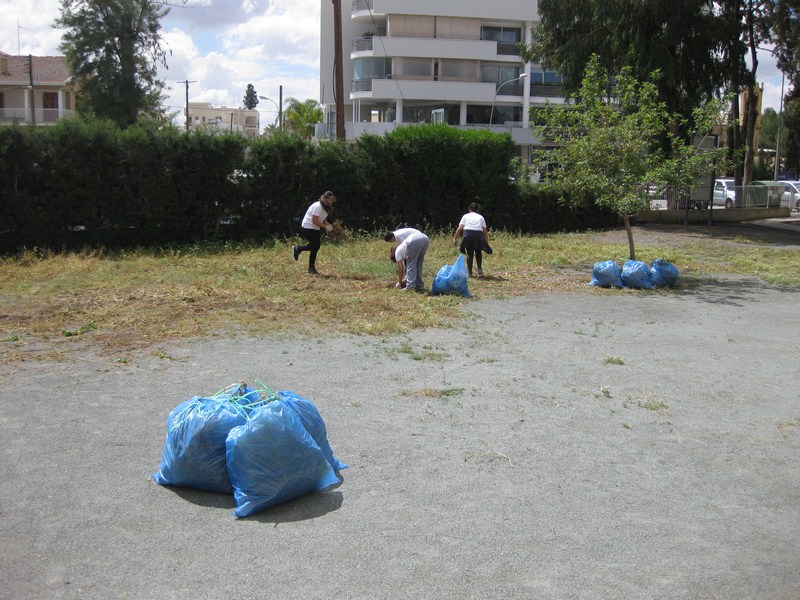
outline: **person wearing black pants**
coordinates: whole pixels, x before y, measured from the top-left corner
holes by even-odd
[[[474,202],[468,206],[469,212],[462,217],[453,238],[453,246],[458,245],[458,240],[461,236],[460,252],[467,254],[468,277],[473,277],[473,257],[477,263],[477,272],[479,276],[483,275],[482,264],[482,251],[488,254],[493,253],[489,244],[488,232],[484,217],[479,213],[480,205]]]
[[[302,246],[292,246],[293,260],[298,260],[300,254],[305,251],[309,251],[309,274],[319,274],[315,266],[317,254],[321,245],[322,230],[324,229],[330,232],[334,227],[327,221],[336,199],[332,191],[326,191],[317,202],[312,203],[307,210],[301,224],[301,235],[307,239],[308,243]]]

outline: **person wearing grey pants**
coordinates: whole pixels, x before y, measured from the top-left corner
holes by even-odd
[[[405,280],[405,290],[422,290],[424,286],[423,281],[423,268],[424,258],[430,243],[429,238],[420,231],[408,236],[405,240],[392,250],[391,259],[397,263],[397,282],[396,287],[402,287]]]

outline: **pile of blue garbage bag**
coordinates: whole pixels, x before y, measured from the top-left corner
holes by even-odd
[[[649,267],[645,261],[627,260],[621,270],[615,261],[609,260],[596,262],[593,268],[592,279],[588,285],[608,288],[612,287],[621,288],[625,287],[640,289],[651,289],[665,287],[674,287],[679,279],[679,271],[675,265],[666,260],[659,258],[652,261]]]
[[[460,254],[456,260],[452,265],[445,265],[440,268],[435,277],[431,289],[431,295],[451,294],[463,296],[467,298],[471,297],[468,288],[467,278],[468,273],[466,267],[464,256]]]
[[[237,505],[233,516],[245,517],[307,493],[331,488],[341,483],[340,471],[348,466],[335,458],[327,439],[327,431],[321,415],[312,402],[289,391],[272,392],[262,386],[258,389],[244,384],[234,384],[209,397],[195,396],[175,407],[168,416],[166,438],[160,469],[152,478],[159,484],[191,487],[208,491],[233,494]]]

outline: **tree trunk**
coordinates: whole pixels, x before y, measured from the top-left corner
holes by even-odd
[[[628,239],[629,252],[629,256],[630,260],[636,260],[635,255],[635,250],[632,231],[630,221],[629,215],[625,214],[623,217],[624,224]]]

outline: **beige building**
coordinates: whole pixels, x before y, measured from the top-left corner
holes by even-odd
[[[189,129],[200,128],[212,131],[223,131],[238,132],[248,137],[258,137],[260,130],[259,111],[244,108],[218,107],[214,106],[210,103],[188,102]]]
[[[22,123],[34,123],[38,126],[51,125],[60,119],[74,114],[75,98],[75,90],[72,85],[64,56],[13,56],[0,51],[0,124],[9,124],[16,121]]]
[[[554,72],[520,60],[516,43],[532,43],[531,30],[538,20],[538,6],[536,0],[463,0],[447,2],[431,2],[426,0],[346,0],[342,4],[342,20],[345,127],[347,141],[352,141],[365,133],[382,134],[404,124],[442,122],[461,128],[482,128],[510,132],[521,156],[525,157],[537,142],[529,126],[529,107],[564,101],[560,77]],[[320,102],[325,112],[325,123],[318,126],[315,133],[318,140],[335,138],[334,53],[333,9],[330,0],[321,0]]]

